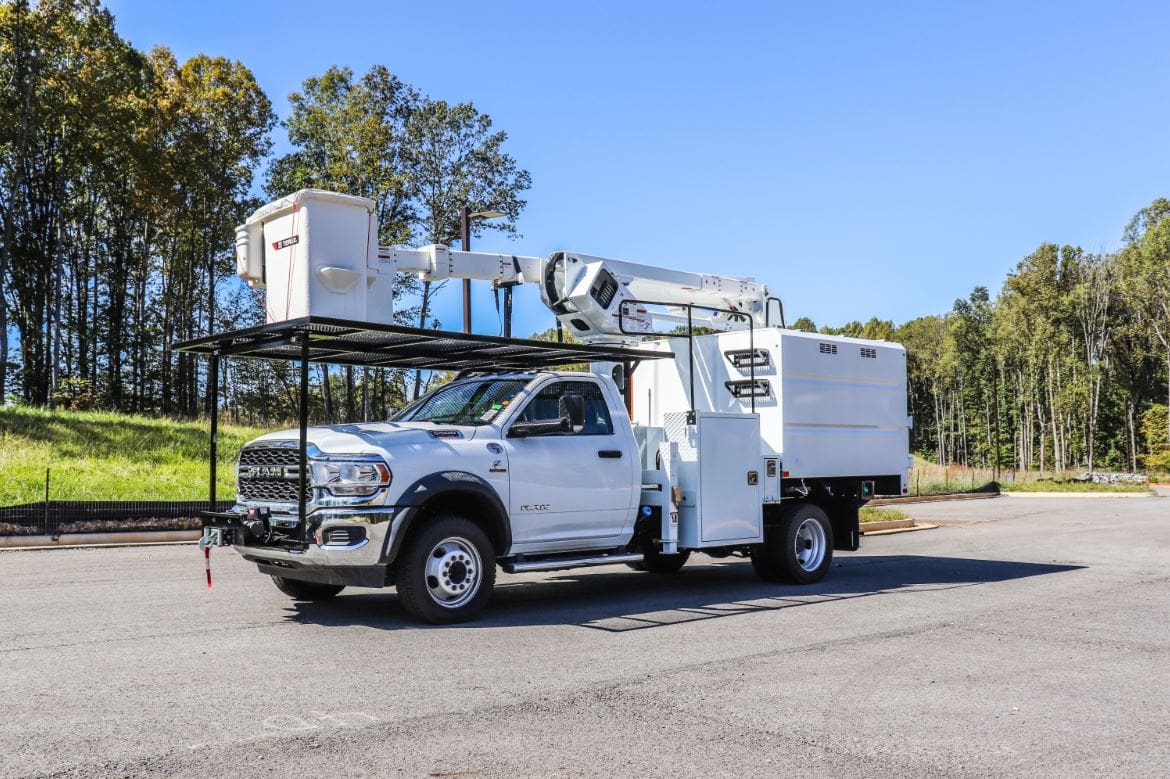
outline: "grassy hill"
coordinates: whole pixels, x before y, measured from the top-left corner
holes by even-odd
[[[56,500],[204,500],[207,496],[209,431],[207,421],[186,422],[109,412],[64,412],[21,407],[0,407],[0,507],[43,500],[46,468],[51,468],[50,497]],[[265,430],[240,426],[220,425],[217,492],[222,500],[234,496],[234,463],[241,445]]]

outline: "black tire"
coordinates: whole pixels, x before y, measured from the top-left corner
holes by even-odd
[[[664,554],[657,548],[652,548],[645,551],[642,561],[627,563],[629,567],[635,570],[659,574],[677,574],[688,561],[690,554],[689,550],[674,554]]]
[[[308,582],[280,577],[273,575],[272,579],[277,588],[287,595],[296,600],[313,601],[330,600],[345,588],[341,585],[332,585]]]
[[[803,503],[784,508],[779,524],[765,528],[765,543],[754,546],[751,551],[752,565],[758,575],[766,581],[811,584],[824,578],[832,564],[833,540],[831,524],[825,512],[814,504]]]
[[[435,624],[451,624],[473,620],[488,605],[496,574],[495,554],[491,543],[485,532],[470,520],[455,515],[439,515],[428,521],[408,539],[400,556],[396,577],[397,590],[404,608],[418,619]]]

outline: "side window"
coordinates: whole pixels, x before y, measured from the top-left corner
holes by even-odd
[[[569,415],[562,400],[565,394],[574,394],[582,396],[584,400],[584,423],[580,432],[565,432],[553,433],[548,435],[613,435],[613,423],[604,396],[598,384],[588,381],[559,381],[546,386],[532,399],[517,418],[518,421],[530,422],[556,419]]]

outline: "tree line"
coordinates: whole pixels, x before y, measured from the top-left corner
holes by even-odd
[[[432,99],[378,65],[359,78],[342,66],[309,78],[290,98],[291,114],[284,124],[292,150],[275,158],[270,156],[276,119],[270,101],[244,63],[200,54],[180,63],[165,46],[143,53],[118,35],[113,15],[96,0],[9,0],[0,6],[0,395],[39,405],[90,406],[193,417],[206,408],[206,374],[200,360],[171,350],[172,343],[217,331],[262,322],[262,307],[233,276],[234,227],[263,201],[306,187],[320,187],[374,199],[382,243],[457,241],[461,208],[502,210],[506,217],[472,227],[513,232],[531,178],[504,149],[508,137],[471,104]],[[291,400],[288,378],[280,366],[240,361],[223,374],[229,408],[263,419],[288,417]],[[326,418],[358,416],[357,404],[388,406],[408,391],[408,378],[387,370],[359,377],[349,370],[325,381],[320,413]],[[434,326],[429,306],[435,290],[402,273],[396,289],[402,322]],[[337,403],[328,390],[339,380]]]
[[[201,414],[208,393],[202,361],[171,350],[176,341],[263,321],[263,308],[233,276],[234,228],[262,201],[310,186],[370,197],[375,203],[381,243],[456,243],[461,208],[503,210],[504,219],[473,223],[473,229],[513,232],[532,179],[505,149],[507,136],[471,104],[432,99],[379,65],[359,76],[342,66],[305,79],[284,122],[290,151],[272,157],[272,134],[277,124],[270,101],[244,63],[200,54],[180,63],[164,46],[142,53],[118,35],[113,16],[96,0],[7,0],[0,9],[0,394],[38,405],[90,406],[181,416]],[[1159,199],[1133,217],[1118,252],[1094,254],[1072,246],[1044,244],[1018,264],[995,296],[981,286],[943,315],[922,317],[898,326],[888,321],[854,322],[825,332],[899,341],[907,346],[913,449],[941,463],[1060,471],[1078,468],[1170,469],[1170,201]],[[422,377],[391,370],[331,372],[321,366],[312,416],[326,420],[378,417],[421,391]],[[230,413],[251,422],[289,419],[295,412],[294,379],[286,364],[239,360],[223,366],[221,394]],[[396,287],[395,314],[404,325],[440,326],[430,311],[435,288],[403,273]],[[816,330],[804,317],[795,326]]]
[[[941,464],[1053,471],[1109,469],[1170,471],[1170,420],[1166,417],[1170,392],[1170,201],[1161,197],[1137,213],[1124,231],[1122,249],[1111,253],[1091,253],[1074,246],[1045,243],[1018,263],[994,298],[986,287],[977,287],[946,314],[921,317],[899,325],[875,319],[820,331],[904,343],[908,358],[909,404],[913,418],[912,449]],[[816,330],[815,322],[803,317],[793,324],[799,329]]]

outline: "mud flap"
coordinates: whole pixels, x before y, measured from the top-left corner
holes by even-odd
[[[835,550],[856,551],[860,545],[859,508],[854,501],[838,501],[831,508],[830,514]]]

